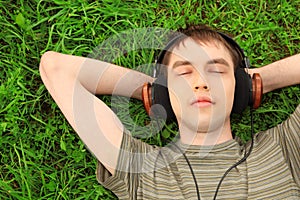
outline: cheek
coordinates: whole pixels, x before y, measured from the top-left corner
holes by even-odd
[[[181,107],[178,96],[172,91],[169,91],[170,101],[173,111],[175,113],[176,117],[181,109]]]
[[[191,86],[188,79],[183,78],[175,75],[173,76],[169,76],[168,81],[168,88],[172,95],[179,99],[182,99],[183,97],[187,97],[188,94],[191,94],[192,90],[191,91]]]
[[[233,75],[231,78],[227,79],[224,80],[224,86],[225,94],[224,92],[225,96],[224,99],[226,99],[226,104],[225,102],[226,109],[227,114],[229,111],[229,113],[231,112],[234,99],[235,85],[235,79]]]
[[[234,75],[229,75],[221,78],[215,79],[210,81],[209,85],[212,97],[214,98],[221,107],[226,108],[226,111],[231,110],[231,109],[233,102],[235,86],[235,80]]]
[[[226,87],[227,85],[226,89],[229,100],[230,98],[230,103],[233,104],[234,95],[235,89],[235,79],[233,75],[228,81],[227,79]]]
[[[179,119],[182,112],[182,108],[186,107],[189,101],[189,100],[193,94],[189,82],[182,78],[173,78],[171,75],[168,80],[168,87],[170,100],[172,108],[177,118],[179,117]]]

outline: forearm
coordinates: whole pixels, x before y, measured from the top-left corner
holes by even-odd
[[[103,76],[100,76],[100,78],[97,84],[96,93],[97,94],[102,94],[117,95],[131,97],[141,100],[142,87],[145,82],[153,82],[154,80],[153,78],[145,74],[138,71],[114,65],[110,65],[106,70]]]
[[[52,57],[52,63],[54,70],[49,73],[54,73],[62,79],[66,76],[72,76],[81,83],[83,87],[93,94],[106,95],[118,95],[136,98],[141,100],[141,89],[145,81],[146,82],[152,82],[153,78],[143,73],[133,70],[115,65],[97,60],[93,59],[80,57],[76,56],[67,55],[54,52],[47,52],[48,56]]]
[[[258,68],[253,69],[249,72],[252,74],[254,73],[258,73],[261,75],[263,83],[263,92],[266,93],[276,89],[297,84],[300,84],[300,54],[299,54],[286,58],[280,60],[265,66]]]

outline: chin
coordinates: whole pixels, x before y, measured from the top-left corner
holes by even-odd
[[[191,119],[191,118],[181,121],[181,127],[185,129],[185,130],[189,130],[192,132],[197,133],[195,132],[201,133],[205,133],[214,132],[218,131],[218,130],[222,132],[228,121],[226,117],[225,119],[224,116],[219,116],[212,119],[210,117],[208,118],[203,118],[197,121],[195,118]]]

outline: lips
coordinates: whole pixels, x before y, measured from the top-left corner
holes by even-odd
[[[196,98],[192,100],[192,101],[191,105],[199,107],[205,107],[213,105],[214,103],[210,97],[206,96],[200,96]]]

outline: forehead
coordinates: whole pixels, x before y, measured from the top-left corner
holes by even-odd
[[[194,63],[198,65],[205,64],[207,61],[221,58],[227,61],[232,68],[233,68],[233,61],[231,56],[229,52],[225,46],[219,42],[217,41],[211,41],[207,42],[197,41],[191,38],[187,38],[182,41],[173,47],[170,54],[169,59],[168,65],[172,66],[173,63],[179,60],[189,61],[190,63]]]

